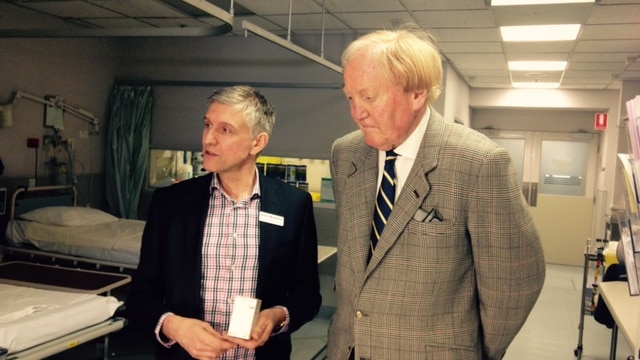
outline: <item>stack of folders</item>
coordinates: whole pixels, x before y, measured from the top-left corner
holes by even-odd
[[[619,245],[623,247],[624,261],[627,272],[629,289],[630,295],[635,296],[640,295],[640,213],[639,209],[640,199],[640,127],[640,95],[626,102],[628,118],[627,119],[627,132],[631,146],[632,154],[618,154],[625,183],[625,198],[627,210],[627,219],[620,220],[620,235],[621,237]]]

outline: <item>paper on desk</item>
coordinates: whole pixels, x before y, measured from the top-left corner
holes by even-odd
[[[628,218],[623,221],[620,221],[620,233],[621,237],[618,246],[622,246],[624,257],[624,263],[627,273],[627,279],[629,290],[629,294],[632,296],[640,295],[640,285],[639,281],[640,277],[640,253],[635,252],[632,240],[632,232],[630,228]]]

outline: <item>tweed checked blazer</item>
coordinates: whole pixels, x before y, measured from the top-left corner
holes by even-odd
[[[212,173],[155,190],[149,209],[149,213],[142,241],[140,262],[134,277],[127,301],[127,316],[131,325],[150,337],[156,346],[156,359],[192,359],[178,343],[167,349],[158,343],[153,332],[162,314],[169,311],[182,316],[200,319],[203,312],[201,298],[202,239],[209,204]],[[280,305],[287,307],[291,316],[288,332],[271,337],[267,343],[255,351],[257,360],[289,359],[292,348],[290,334],[312,319],[320,309],[321,301],[317,262],[317,237],[311,196],[306,192],[291,186],[279,180],[260,175],[260,210],[272,214],[281,216],[284,220],[282,226],[260,221],[259,264],[256,297],[262,300],[262,309]]]
[[[422,359],[453,360],[500,359],[528,316],[541,291],[545,274],[544,256],[538,234],[521,192],[516,173],[507,151],[474,130],[446,121],[431,108],[431,116],[416,159],[371,259],[368,264],[369,239],[377,187],[377,151],[366,144],[360,129],[336,140],[332,148],[331,170],[338,217],[338,245],[336,279],[337,310],[329,329],[328,360],[346,360],[355,346],[355,359]],[[424,214],[434,208],[440,212],[442,221],[423,221]]]

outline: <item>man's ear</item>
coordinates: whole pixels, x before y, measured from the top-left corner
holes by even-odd
[[[413,99],[414,107],[417,108],[422,108],[426,102],[427,100],[428,92],[425,88],[425,90],[415,91],[413,94]]]
[[[259,154],[265,149],[267,145],[269,140],[269,136],[267,133],[261,132],[255,137],[254,141],[254,145],[251,151],[251,153],[255,155]]]

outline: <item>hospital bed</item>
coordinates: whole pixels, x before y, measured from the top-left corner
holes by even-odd
[[[2,251],[7,258],[22,260],[29,259],[44,260],[54,263],[63,264],[69,261],[74,267],[78,264],[88,264],[98,269],[115,268],[121,271],[125,269],[136,270],[139,258],[140,245],[145,222],[140,220],[123,219],[94,208],[76,206],[76,193],[74,187],[62,186],[48,186],[46,187],[20,188],[14,192],[10,202],[10,216],[5,233],[6,240]]]
[[[108,334],[122,329],[126,324],[126,319],[115,315],[122,302],[109,294],[111,290],[128,283],[131,279],[129,275],[109,273],[14,261],[0,264],[0,360],[18,360],[41,359],[58,353],[94,339],[103,338],[103,360],[109,357]]]

